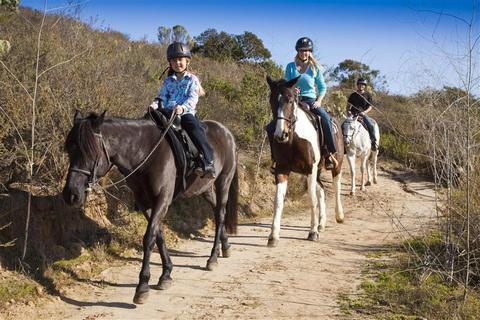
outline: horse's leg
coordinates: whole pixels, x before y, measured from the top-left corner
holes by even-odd
[[[378,150],[374,151],[373,150],[371,157],[371,162],[373,173],[373,183],[376,184],[377,184],[377,164]]]
[[[366,163],[367,179],[366,186],[370,186],[372,183],[372,164],[373,152],[375,151],[370,150],[367,157]]]
[[[155,286],[155,289],[164,290],[168,289],[171,285],[173,281],[170,275],[173,268],[173,265],[169,255],[168,250],[166,247],[163,231],[162,224],[159,224],[156,240],[157,247],[158,247],[162,262],[162,274],[158,282],[157,286]]]
[[[135,295],[133,299],[134,303],[141,304],[145,302],[148,296],[148,291],[149,289],[148,282],[150,278],[150,270],[149,265],[151,253],[156,240],[160,222],[165,215],[168,208],[166,199],[160,199],[156,201],[150,215],[146,232],[143,239],[143,257],[142,266],[139,277],[139,282],[137,286]]]
[[[344,219],[344,215],[343,208],[341,201],[341,183],[342,171],[339,171],[337,175],[332,174],[333,182],[333,186],[335,198],[335,207],[336,219],[337,223],[343,223]]]
[[[311,211],[311,228],[307,239],[313,241],[318,241],[319,236],[318,235],[319,216],[318,212],[317,191],[317,174],[318,168],[315,164],[312,170],[312,174],[308,175],[307,179],[308,187],[308,194],[310,199]]]
[[[348,150],[347,154],[347,158],[350,169],[351,177],[351,186],[350,195],[354,195],[356,186],[355,183],[355,160],[356,156],[355,151]]]
[[[362,152],[361,159],[361,191],[364,191],[365,189],[365,176],[368,159],[368,152]]]
[[[221,231],[220,237],[222,250],[222,255],[225,259],[226,258],[230,256],[230,246],[231,246],[228,242],[228,238],[226,230],[225,225],[224,225]],[[214,211],[216,207],[216,197],[215,193],[212,189],[204,194],[204,197],[211,206]]]
[[[326,210],[325,195],[324,188],[322,184],[319,184],[318,187],[317,194],[319,209],[319,222],[318,231],[320,232],[324,232],[325,230],[327,217],[326,216]]]
[[[215,191],[216,204],[214,212],[215,218],[215,235],[214,244],[211,253],[210,257],[207,262],[206,269],[212,271],[218,264],[217,259],[220,253],[220,243],[222,243],[222,248],[226,250],[229,249],[228,238],[226,234],[225,227],[225,222],[226,206],[228,199],[228,193],[230,185],[231,179],[226,174],[222,174],[215,182]],[[224,244],[227,246],[223,247],[223,245]]]
[[[280,228],[281,218],[282,213],[284,204],[284,199],[286,194],[288,181],[288,174],[276,174],[276,192],[274,206],[274,213],[272,225],[267,245],[270,247],[274,247],[278,245]]]

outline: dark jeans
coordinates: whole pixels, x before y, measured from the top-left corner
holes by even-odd
[[[180,122],[182,127],[187,133],[195,145],[203,155],[205,163],[209,163],[213,162],[213,151],[207,139],[206,133],[197,117],[188,113],[186,113],[180,116]],[[171,111],[167,113],[171,114]]]
[[[363,121],[365,124],[367,126],[370,137],[370,138],[372,141],[376,141],[375,135],[374,132],[374,126],[371,119],[366,115],[364,113],[363,117]]]
[[[315,114],[321,117],[322,121],[321,121],[327,148],[330,153],[335,153],[336,151],[332,126],[332,121],[330,116],[327,112],[323,107],[313,108],[313,105],[316,99],[303,97],[302,96],[301,101],[307,103],[310,107],[310,111]]]

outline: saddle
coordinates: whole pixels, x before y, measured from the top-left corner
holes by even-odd
[[[328,154],[328,151],[326,145],[325,136],[322,125],[323,121],[321,117],[317,115],[310,111],[310,108],[308,104],[304,102],[300,101],[298,105],[305,113],[317,132],[318,132],[319,137],[320,147],[322,154]],[[336,135],[338,131],[338,127],[336,123],[332,120],[331,122],[334,135],[335,133]]]
[[[357,120],[357,121],[361,123],[364,128],[368,131],[368,128],[364,121],[364,117],[360,114],[359,113]],[[376,121],[372,118],[370,116],[370,121],[371,119],[372,124],[376,124]]]
[[[165,137],[170,145],[173,153],[177,170],[175,190],[174,197],[186,189],[187,183],[187,179],[193,172],[196,168],[202,165],[201,159],[202,155],[201,154],[185,130],[180,127],[180,122],[174,121],[174,123],[166,133]],[[156,109],[149,112],[150,117],[160,130],[164,131],[168,124],[168,119],[170,116],[166,110]],[[205,124],[201,122],[202,127],[206,130],[207,128]]]

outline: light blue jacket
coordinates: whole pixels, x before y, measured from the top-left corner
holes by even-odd
[[[172,110],[176,105],[180,105],[184,108],[184,113],[196,114],[196,108],[199,98],[199,81],[196,76],[188,72],[186,72],[181,80],[177,80],[176,74],[174,74],[166,78],[159,92],[159,98],[162,100],[164,108]]]
[[[315,77],[313,72],[309,66],[303,74],[298,73],[295,62],[292,62],[287,65],[285,72],[285,79],[290,80],[300,75],[301,75],[296,85],[300,90],[300,96],[305,97],[316,99],[318,95],[319,96],[324,96],[326,92],[327,87],[321,70],[317,69]]]

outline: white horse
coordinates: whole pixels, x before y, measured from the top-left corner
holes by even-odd
[[[378,148],[375,151],[371,150],[371,140],[368,132],[358,120],[358,116],[347,116],[342,124],[342,128],[345,146],[347,153],[347,158],[351,173],[351,188],[350,195],[354,195],[356,187],[355,178],[355,160],[358,155],[361,161],[361,190],[364,191],[366,186],[371,185],[372,179],[372,170],[373,172],[373,183],[377,184],[377,164]],[[374,133],[376,140],[378,146],[380,141],[380,134],[378,124],[374,120],[370,118],[374,126]],[[367,174],[367,182],[364,184],[364,174],[366,168]]]
[[[276,160],[275,177],[277,187],[274,206],[274,213],[271,231],[268,242],[268,246],[276,246],[279,240],[280,226],[289,173],[294,172],[307,176],[309,197],[311,209],[311,227],[308,236],[308,240],[317,241],[319,237],[318,232],[325,231],[326,221],[326,213],[325,194],[322,184],[318,183],[321,169],[324,165],[324,159],[320,151],[320,144],[318,134],[312,122],[308,119],[307,114],[297,103],[294,86],[298,78],[288,81],[282,79],[277,81],[267,78],[271,91],[270,102],[275,123],[274,141],[272,145],[272,151]],[[343,223],[344,215],[340,197],[341,185],[341,166],[343,155],[340,151],[337,157],[339,165],[332,170],[333,186],[335,197],[336,222]],[[335,136],[339,150],[343,150],[343,142],[340,131]]]

